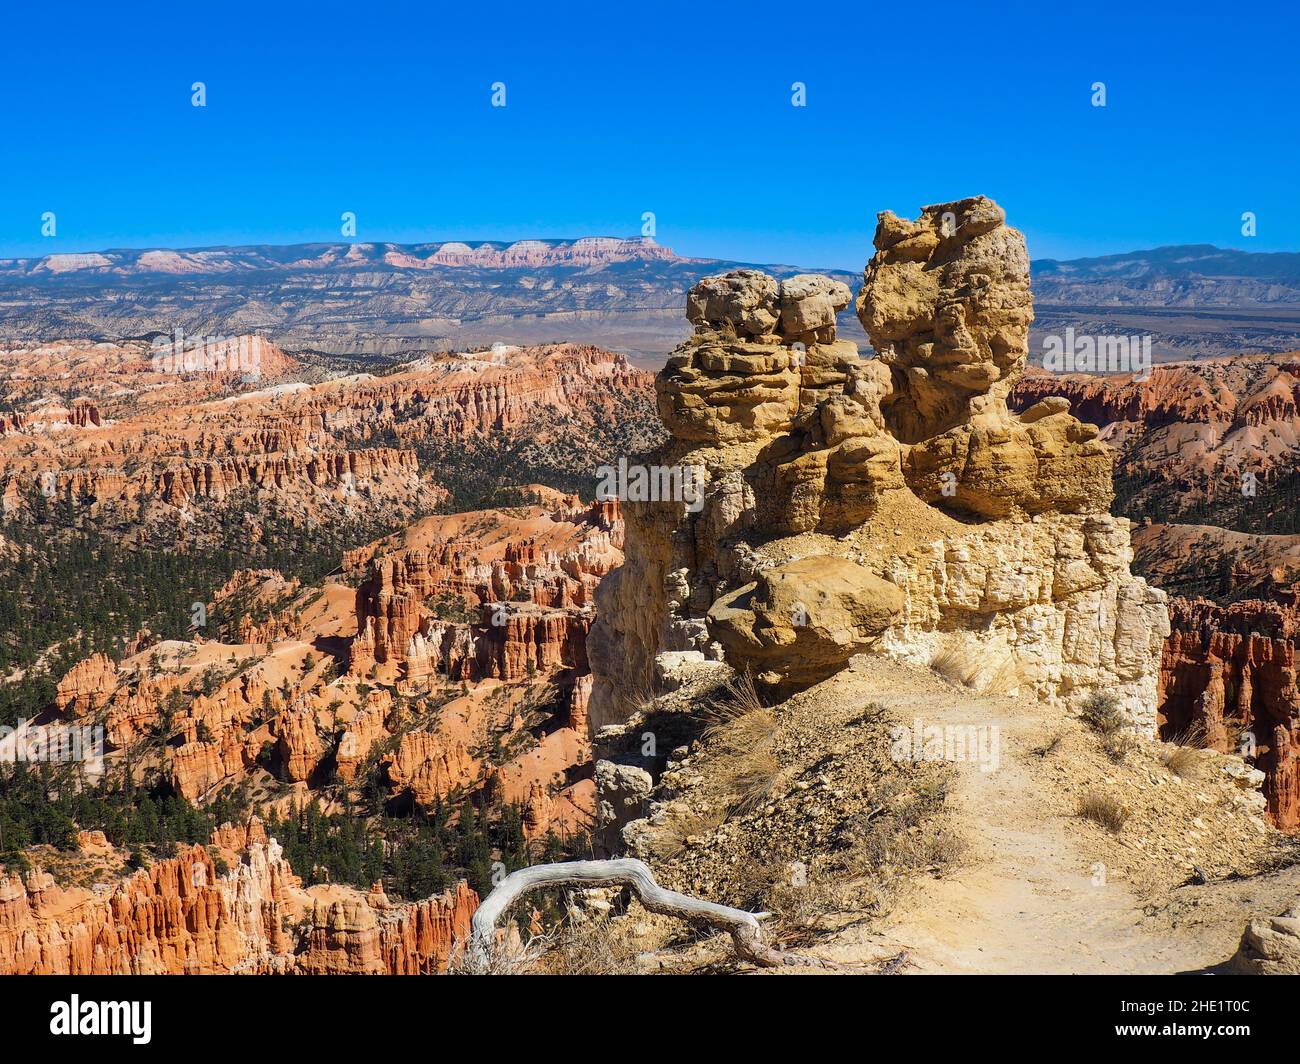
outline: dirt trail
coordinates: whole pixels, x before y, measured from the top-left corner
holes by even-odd
[[[1062,712],[1007,697],[981,697],[963,691],[924,671],[875,660],[858,662],[844,677],[858,697],[867,695],[888,705],[901,723],[911,726],[917,717],[927,726],[996,724],[1000,730],[998,768],[988,772],[969,762],[956,764],[950,807],[971,848],[959,867],[940,878],[922,878],[874,929],[848,929],[833,939],[824,953],[843,962],[860,962],[908,951],[911,973],[1154,973],[1199,970],[1222,961],[1230,954],[1245,920],[1245,910],[1210,927],[1168,927],[1144,916],[1140,902],[1128,888],[1104,876],[1098,862],[1073,841],[1092,828],[1071,816],[1046,812],[1042,781],[1034,778],[1035,751]]]

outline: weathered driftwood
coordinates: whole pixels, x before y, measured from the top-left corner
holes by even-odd
[[[471,952],[484,959],[492,951],[498,922],[522,896],[537,889],[572,886],[576,887],[629,886],[647,910],[730,932],[738,956],[762,967],[820,963],[812,959],[785,953],[763,943],[760,921],[768,914],[758,914],[697,899],[659,886],[646,863],[634,858],[599,861],[582,861],[535,865],[512,872],[484,899],[472,918]]]

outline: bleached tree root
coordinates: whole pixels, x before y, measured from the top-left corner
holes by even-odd
[[[657,884],[648,866],[640,860],[627,858],[601,861],[582,861],[535,865],[512,872],[484,899],[472,918],[471,952],[485,960],[494,946],[496,929],[500,920],[522,896],[534,890],[557,887],[625,886],[631,889],[647,910],[731,933],[736,955],[760,967],[778,967],[792,965],[825,965],[819,960],[786,953],[764,943],[760,920],[767,916],[697,899],[665,888]]]

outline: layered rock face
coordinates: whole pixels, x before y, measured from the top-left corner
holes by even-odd
[[[1194,734],[1210,748],[1247,755],[1265,776],[1263,787],[1270,819],[1281,831],[1300,832],[1300,690],[1297,686],[1297,644],[1300,639],[1300,613],[1294,605],[1248,601],[1221,607],[1206,600],[1171,600],[1172,630],[1162,655],[1160,717],[1162,738],[1171,739]]]
[[[202,805],[231,784],[274,777],[260,808],[282,813],[318,793],[333,780],[355,787],[361,768],[387,743],[381,765],[390,796],[430,808],[455,796],[521,807],[530,837],[581,835],[595,814],[586,718],[591,685],[585,646],[596,584],[622,560],[623,523],[616,500],[584,505],[574,496],[532,485],[536,505],[428,517],[402,532],[345,553],[342,582],[305,587],[273,570],[240,570],[216,592],[207,612],[226,617],[225,632],[161,642],[145,633],[120,663],[100,653],[78,662],[58,682],[51,712],[36,728],[63,721],[103,723],[109,770],[120,770],[128,755],[136,772],[162,780],[181,797]]]
[[[623,526],[616,504],[598,503],[586,509],[573,497],[552,499],[552,508],[527,508],[515,516],[498,515],[495,522],[467,521],[466,515],[426,518],[399,536],[370,563],[368,576],[357,591],[357,636],[351,647],[351,672],[362,677],[378,670],[417,687],[435,673],[458,680],[497,679],[514,682],[534,673],[566,668],[586,673],[585,642],[596,584],[621,560]],[[359,565],[365,556],[356,551],[345,560],[345,566]]]
[[[387,429],[402,439],[459,437],[477,433],[535,428],[535,418],[548,407],[565,412],[577,409],[611,410],[615,395],[649,389],[649,374],[633,368],[623,356],[586,345],[561,344],[536,348],[508,348],[489,351],[425,357],[408,364],[403,371],[381,377],[358,375],[295,394],[289,407],[300,427],[326,426],[330,431],[366,435]]]
[[[463,881],[442,895],[403,905],[392,905],[382,894],[332,886],[304,888],[282,857],[279,845],[260,831],[227,827],[214,834],[213,845],[223,851],[233,844],[242,854],[226,854],[238,862],[225,874],[219,873],[207,849],[197,845],[120,881],[108,893],[58,885],[47,872],[0,878],[0,974],[426,974],[445,970],[456,942],[465,940],[478,898]]]
[[[426,518],[401,534],[346,556],[345,569],[365,568],[367,576],[356,591],[356,635],[350,646],[349,679],[393,683],[399,693],[419,698],[449,684],[465,684],[465,693],[445,704],[434,724],[406,733],[382,763],[393,792],[428,808],[456,793],[486,792],[492,799],[522,806],[528,836],[581,833],[589,828],[595,811],[586,710],[591,686],[586,647],[597,583],[622,560],[623,524],[617,500],[584,506],[574,497],[535,487],[544,506]],[[525,753],[498,764],[472,752],[491,734],[516,742],[532,727],[538,691],[553,699],[552,721]],[[381,722],[371,729],[362,718],[345,737],[347,750],[367,750],[390,733]]]
[[[1294,469],[1300,453],[1300,360],[1294,354],[1227,358],[1156,365],[1147,376],[1031,373],[1017,381],[1011,397],[1012,408],[1024,410],[1051,396],[1068,400],[1079,415],[1104,427],[1101,438],[1117,451],[1116,474],[1129,516],[1164,522],[1190,521],[1222,524],[1254,532],[1294,532]]]
[[[856,309],[879,357],[863,362],[854,344],[835,338],[835,313],[850,302],[846,286],[808,274],[779,282],[756,271],[738,271],[697,284],[686,305],[695,333],[673,353],[656,381],[659,411],[672,439],[646,460],[652,474],[687,470],[675,482],[700,486],[680,497],[626,503],[626,563],[601,583],[588,651],[595,678],[589,718],[593,728],[625,718],[628,700],[653,687],[656,656],[674,650],[722,659],[780,690],[803,686],[835,673],[855,654],[873,651],[926,664],[957,652],[977,661],[975,686],[998,684],[1074,704],[1099,687],[1116,695],[1135,727],[1153,732],[1160,648],[1168,627],[1164,595],[1130,574],[1129,522],[1111,517],[1110,453],[1060,398],[1049,398],[1014,416],[1005,401],[1025,365],[1032,306],[1024,241],[993,202],[983,197],[927,207],[915,222],[882,213]]]
[[[1220,751],[1245,752],[1264,775],[1269,818],[1284,831],[1300,829],[1300,795],[1295,753],[1300,708],[1294,678],[1296,580],[1300,573],[1300,536],[1260,534],[1276,527],[1291,528],[1294,508],[1291,493],[1300,404],[1300,363],[1291,355],[1241,357],[1159,365],[1147,377],[1029,374],[1015,383],[1011,405],[1024,410],[1060,401],[1103,426],[1100,438],[1117,452],[1117,475],[1129,513],[1154,516],[1134,532],[1135,568],[1178,598],[1171,599],[1172,630],[1163,652],[1160,674],[1160,728],[1167,740],[1192,734]],[[1208,523],[1168,523],[1184,515],[1255,531],[1238,531]]]
[[[301,525],[338,519],[390,520],[442,508],[449,493],[421,470],[412,444],[496,433],[579,437],[591,422],[610,423],[625,402],[650,392],[650,377],[616,354],[585,345],[564,344],[423,357],[384,375],[327,373],[299,364],[259,337],[240,337],[223,345],[155,349],[137,340],[108,345],[82,341],[0,351],[0,398],[17,412],[0,416],[0,503],[6,516],[20,517],[49,509],[102,523],[178,526],[189,539],[225,535],[212,517],[222,510],[260,511],[265,504]],[[70,380],[85,394],[63,405]],[[231,371],[246,362],[258,373]]]
[[[227,508],[257,508],[267,503],[299,522],[315,523],[330,517],[412,512],[438,504],[447,493],[421,476],[414,452],[393,447],[359,446],[365,438],[355,431],[331,432],[317,408],[300,415],[293,407],[316,389],[294,380],[305,368],[260,336],[243,336],[225,340],[153,346],[137,341],[112,344],[79,341],[0,351],[0,395],[19,410],[0,430],[0,502],[6,516],[22,518],[31,511],[51,510],[73,520],[90,519],[100,524],[153,526],[165,522],[198,536],[205,531],[205,517]],[[51,397],[66,392],[71,381],[81,394],[67,406],[52,405]]]
[[[356,452],[337,451],[304,455],[259,455],[198,461],[188,460],[126,474],[117,470],[84,471],[78,470],[42,472],[36,481],[46,497],[99,512],[100,507],[155,500],[179,509],[198,501],[220,502],[236,491],[247,490],[285,496],[319,494],[341,502],[348,497],[367,498],[384,495],[394,499],[419,496],[420,489],[417,459],[414,453],[385,447]],[[424,498],[431,503],[438,499],[437,493],[426,488]],[[12,482],[16,491],[22,491],[22,478]]]

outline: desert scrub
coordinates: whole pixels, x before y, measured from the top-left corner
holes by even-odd
[[[702,702],[696,714],[701,723],[705,726],[705,733],[718,730],[750,714],[767,710],[766,706],[748,672],[742,672],[732,676],[722,684]]]
[[[1086,698],[1080,708],[1080,719],[1099,734],[1105,736],[1117,732],[1125,726],[1126,720],[1118,701],[1113,695],[1103,692],[1095,691]]]
[[[779,762],[768,750],[757,749],[734,754],[722,765],[718,775],[721,789],[731,800],[731,811],[736,814],[743,814],[759,807],[774,793],[780,770]]]
[[[1094,691],[1084,701],[1080,709],[1080,719],[1101,737],[1101,749],[1112,762],[1121,763],[1138,748],[1139,743],[1129,726],[1129,722],[1115,697],[1107,692]]]
[[[1105,734],[1102,740],[1102,750],[1110,760],[1118,764],[1126,760],[1129,755],[1139,748],[1140,744],[1138,738],[1131,731],[1121,728]]]
[[[654,856],[662,860],[670,860],[680,855],[696,840],[717,828],[725,819],[725,812],[714,809],[700,810],[686,807],[681,803],[675,803],[652,822],[652,831],[650,835],[650,848]]]
[[[1058,730],[1051,735],[1046,742],[1030,751],[1035,755],[1044,759],[1057,752],[1065,738],[1065,732]]]
[[[1192,778],[1200,772],[1202,765],[1202,751],[1205,746],[1206,733],[1203,725],[1198,722],[1191,725],[1168,740],[1169,748],[1164,759],[1165,766],[1172,772],[1182,778]]]
[[[1129,816],[1128,810],[1116,799],[1099,791],[1091,791],[1080,798],[1076,816],[1095,822],[1116,836],[1120,834]]]
[[[567,921],[547,939],[536,968],[537,974],[560,975],[631,975],[637,972],[637,952],[623,933],[622,922],[593,918],[581,923]]]

